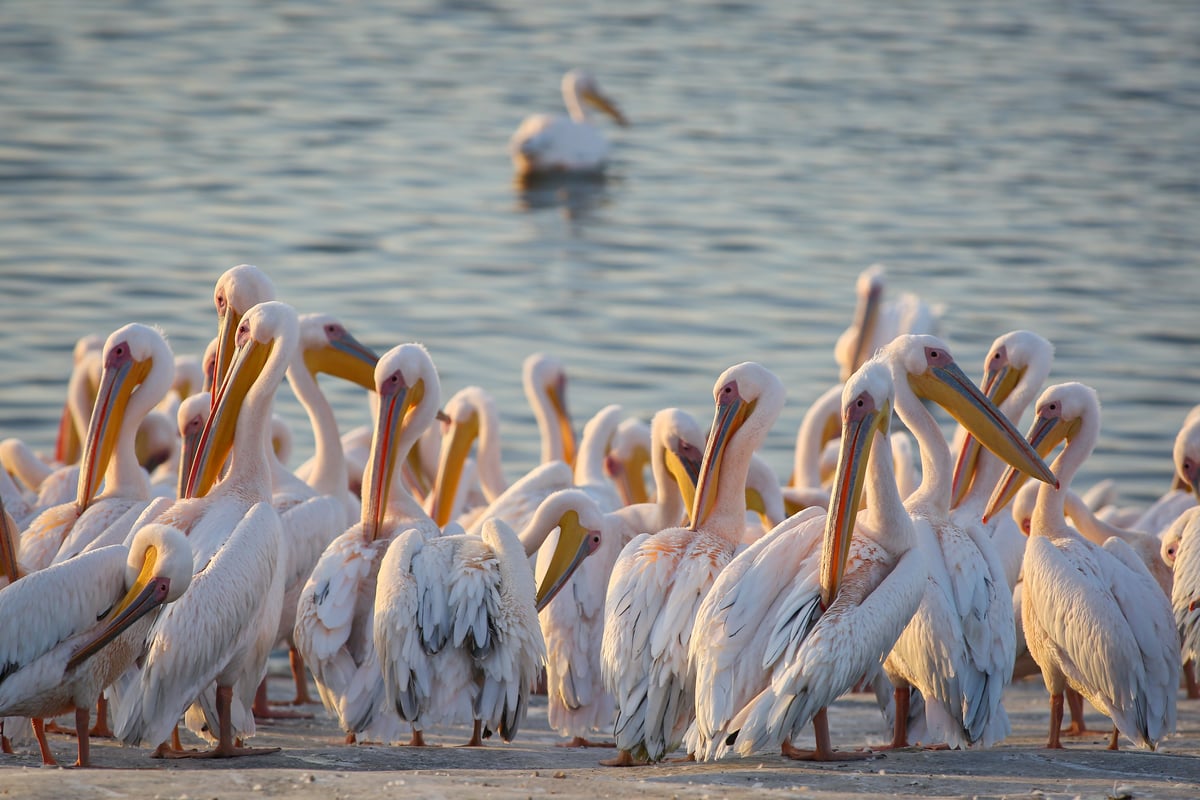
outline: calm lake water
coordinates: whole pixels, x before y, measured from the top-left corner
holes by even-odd
[[[884,2],[551,3],[445,2],[114,2],[9,2],[0,15],[0,290],[7,375],[0,387],[0,433],[50,447],[75,339],[135,321],[160,324],[179,353],[199,353],[216,330],[210,295],[215,278],[234,263],[255,263],[271,274],[280,297],[303,311],[329,311],[380,352],[402,341],[424,341],[439,366],[445,396],[472,382],[492,391],[500,407],[506,468],[513,479],[537,458],[536,430],[520,386],[521,361],[537,349],[554,352],[568,363],[576,425],[611,401],[646,419],[663,405],[681,405],[709,423],[713,382],[725,366],[758,359],[783,378],[790,396],[765,454],[786,478],[795,431],[807,405],[837,378],[832,345],[852,315],[856,274],[876,260],[888,265],[891,286],[946,305],[942,330],[967,373],[978,379],[989,342],[1014,327],[1036,329],[1058,346],[1052,380],[1081,380],[1097,388],[1105,405],[1103,438],[1080,483],[1117,477],[1128,501],[1148,501],[1169,485],[1171,443],[1187,409],[1200,401],[1200,16],[1193,2],[1007,3],[943,0],[910,7]],[[616,155],[605,182],[528,193],[513,186],[507,138],[527,112],[560,110],[559,76],[576,65],[590,68],[634,123],[623,131],[606,124]],[[368,420],[361,393],[328,382],[345,429]],[[303,415],[288,393],[278,410],[299,426]],[[307,457],[311,435],[297,427],[297,461]]]

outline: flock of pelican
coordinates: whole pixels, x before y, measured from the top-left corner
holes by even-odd
[[[989,747],[1011,734],[1002,696],[1011,680],[1040,672],[1050,696],[1049,747],[1060,747],[1065,700],[1078,733],[1084,698],[1113,721],[1111,749],[1124,737],[1150,749],[1174,731],[1181,678],[1198,697],[1190,667],[1200,650],[1200,410],[1188,416],[1176,439],[1172,491],[1140,515],[1115,506],[1101,487],[1077,494],[1070,484],[1100,438],[1100,403],[1093,389],[1076,382],[1048,386],[1053,346],[1030,330],[1002,334],[986,356],[981,386],[969,379],[936,331],[939,313],[912,294],[885,300],[885,272],[874,266],[859,277],[856,318],[834,348],[842,379],[813,403],[797,435],[794,474],[782,484],[757,453],[785,406],[785,386],[755,361],[731,365],[716,378],[710,430],[679,408],[660,409],[647,424],[612,404],[594,413],[577,438],[567,403],[565,367],[549,354],[531,354],[521,377],[542,437],[541,463],[510,483],[501,460],[498,410],[486,389],[470,385],[445,399],[431,354],[419,343],[401,343],[379,356],[328,314],[299,314],[256,266],[240,265],[219,276],[213,295],[218,331],[203,357],[176,356],[156,328],[133,323],[78,343],[55,452],[43,457],[14,437],[0,443],[0,738],[7,753],[32,730],[45,764],[53,764],[46,721],[73,711],[79,766],[88,765],[91,736],[112,736],[165,758],[239,756],[273,751],[246,745],[263,719],[298,714],[267,702],[265,678],[271,652],[288,649],[298,707],[308,703],[309,676],[347,741],[425,745],[429,727],[471,724],[470,745],[517,736],[539,684],[564,747],[614,746],[613,767],[659,762],[680,748],[697,761],[772,751],[797,759],[862,758],[869,751],[835,748],[826,709],[846,692],[873,689],[895,746]],[[276,434],[273,401],[285,381],[309,415],[315,452],[294,470]],[[317,379],[321,373],[361,387],[374,425],[344,435]],[[571,73],[563,89],[614,110],[588,79]],[[959,425],[950,442],[927,405],[942,407]],[[205,751],[183,747],[181,727],[212,743]],[[1032,403],[1036,417],[1026,437],[1013,425]],[[811,725],[816,748],[801,751],[794,740]]]

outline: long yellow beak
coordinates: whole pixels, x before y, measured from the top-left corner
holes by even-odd
[[[82,514],[96,496],[108,465],[111,461],[129,400],[133,392],[146,378],[152,365],[152,359],[133,360],[127,345],[117,344],[110,352],[105,363],[85,442],[77,489],[76,508],[78,514]]]
[[[60,464],[74,464],[80,459],[82,451],[82,442],[75,427],[69,404],[64,404],[59,424],[55,448],[55,460]]]
[[[583,563],[584,559],[598,548],[601,541],[601,531],[586,528],[581,522],[577,511],[569,510],[564,514],[559,523],[560,533],[549,564],[535,597],[535,606],[539,612],[552,601],[555,596],[565,585],[575,570]]]
[[[622,467],[618,480],[618,487],[627,505],[644,503],[649,500],[649,495],[644,478],[645,470],[650,461],[650,453],[646,448],[639,446],[634,449]]]
[[[953,477],[951,507],[957,507],[970,489],[976,473],[981,446],[977,439],[968,432],[956,462]],[[1005,359],[1004,364],[996,368],[989,367],[985,372],[983,387],[984,394],[997,408],[1010,396],[1026,370],[1013,367]]]
[[[1028,441],[1037,451],[1042,458],[1047,457],[1057,444],[1073,436],[1079,427],[1081,420],[1077,419],[1069,423],[1063,421],[1061,417],[1045,417],[1039,416],[1034,422],[1028,435]],[[1026,476],[1010,467],[994,489],[982,518],[985,523],[1013,499],[1026,480]]]
[[[150,546],[147,550],[142,569],[134,584],[124,596],[103,619],[101,628],[73,653],[66,666],[68,670],[73,669],[100,650],[139,619],[165,602],[170,586],[170,579],[166,577],[155,577],[154,572],[157,565],[157,548]]]
[[[700,472],[697,481],[690,528],[695,531],[708,517],[716,501],[721,468],[729,441],[753,411],[757,402],[744,400],[739,396],[727,399],[723,398],[717,407],[712,428],[708,438]]]
[[[258,342],[251,337],[238,349],[222,384],[214,396],[213,407],[197,445],[184,496],[189,498],[205,496],[216,483],[233,447],[234,437],[243,401],[264,367],[274,347],[274,340],[264,343]]]
[[[396,447],[409,414],[420,402],[424,394],[424,382],[420,380],[411,388],[401,382],[387,386],[380,398],[379,409],[369,458],[364,477],[365,492],[362,511],[362,521],[365,535],[373,540],[383,532],[388,499],[397,465],[397,455]]]
[[[953,361],[928,369],[925,374],[908,376],[910,386],[919,397],[938,403],[979,440],[981,444],[1010,465],[1039,480],[1057,485],[1056,477],[1035,450],[1016,430],[1008,419],[970,380]]]
[[[9,513],[4,509],[2,501],[0,499],[0,575],[4,576],[10,584],[18,580],[21,574],[17,558],[17,544],[20,536],[15,522]]]
[[[850,545],[864,486],[872,439],[876,431],[886,436],[890,427],[891,405],[887,403],[877,409],[870,395],[864,391],[858,399],[863,405],[853,404],[847,409],[833,485],[833,493],[826,519],[819,573],[822,608],[827,609],[837,596],[847,564]]]
[[[585,91],[582,95],[584,99],[591,103],[596,108],[610,115],[620,126],[625,127],[629,124],[628,120],[612,100],[602,93],[594,91]]]
[[[434,488],[434,498],[430,515],[440,528],[450,522],[453,506],[467,458],[473,443],[480,433],[480,421],[478,413],[473,412],[464,419],[452,421],[450,425],[450,435],[443,438],[437,473]]]
[[[225,310],[219,321],[219,328],[217,340],[217,346],[211,382],[206,374],[207,389],[212,393],[213,408],[215,408],[218,397],[219,391],[230,368],[236,348],[236,334],[243,315],[227,305]]]
[[[348,332],[343,331],[335,338],[330,340],[329,345],[313,348],[305,351],[303,356],[306,367],[314,375],[325,373],[355,383],[370,391],[374,391],[374,370],[379,358],[375,352],[363,345]]]
[[[853,344],[851,363],[842,367],[841,380],[844,384],[855,371],[873,355],[869,348],[875,336],[881,304],[882,289],[877,285],[873,285],[863,302],[857,305],[853,324],[856,334]]]
[[[547,394],[553,408],[563,444],[564,460],[569,466],[574,467],[577,454],[577,442],[566,403],[566,385],[565,378],[561,378],[556,383],[547,387]]]

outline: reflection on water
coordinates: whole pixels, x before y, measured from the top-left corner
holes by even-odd
[[[520,177],[513,180],[517,196],[517,207],[523,211],[539,211],[547,209],[560,209],[567,219],[575,221],[581,220],[609,202],[609,183],[619,184],[619,180],[602,173],[588,173],[580,175],[560,174]]]
[[[712,381],[730,363],[758,359],[782,377],[790,396],[765,453],[784,476],[803,410],[837,377],[832,346],[854,311],[854,278],[871,262],[887,263],[892,286],[947,305],[943,328],[963,369],[977,379],[990,341],[1014,327],[1035,329],[1057,345],[1052,379],[1092,383],[1105,403],[1103,437],[1080,482],[1115,476],[1127,498],[1148,499],[1169,486],[1171,439],[1199,393],[1196,253],[1200,252],[1200,185],[1190,171],[1200,157],[1200,15],[1186,2],[1066,4],[940,0],[916,4],[815,2],[685,4],[622,0],[602,4],[356,3],[111,2],[87,3],[6,3],[0,27],[0,274],[7,376],[0,386],[0,432],[50,446],[75,339],[135,320],[162,325],[177,353],[199,354],[213,334],[212,285],[225,268],[248,261],[270,272],[280,297],[302,310],[332,313],[378,351],[411,339],[429,345],[448,395],[472,382],[492,391],[501,412],[505,468],[513,478],[537,459],[535,426],[520,385],[521,361],[536,349],[556,352],[572,372],[571,404],[578,424],[610,401],[643,418],[670,404],[710,419]],[[605,181],[514,187],[507,138],[527,113],[559,107],[558,78],[571,66],[590,67],[638,124],[606,131],[613,145],[613,170]],[[368,420],[361,392],[325,383],[345,430]],[[296,428],[298,461],[312,448],[301,409],[285,390],[276,407]]]

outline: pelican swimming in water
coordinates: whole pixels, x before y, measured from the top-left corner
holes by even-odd
[[[567,72],[562,79],[562,95],[568,114],[535,114],[526,118],[511,137],[509,145],[510,154],[518,177],[524,178],[544,174],[581,173],[600,173],[606,165],[610,149],[606,138],[594,124],[588,110],[589,105],[608,114],[621,126],[628,125],[627,120],[611,99],[601,91],[594,77],[585,71],[575,69]]]
[[[186,708],[198,699],[209,734],[217,738],[213,750],[172,755],[223,757],[274,752],[237,746],[233,739],[254,735],[254,721],[249,711],[274,641],[282,605],[286,559],[280,517],[271,505],[271,472],[268,460],[272,400],[291,362],[299,337],[296,311],[286,304],[270,301],[247,309],[234,334],[236,346],[200,441],[183,498],[163,510],[152,509],[139,522],[161,522],[184,530],[193,546],[195,573],[188,593],[164,612],[153,627],[144,661],[117,681],[114,730],[127,743],[164,743]],[[228,461],[228,470],[218,483],[218,477]],[[155,755],[169,755],[161,745]]]
[[[693,677],[688,662],[688,647],[696,611],[718,574],[732,559],[744,535],[746,520],[746,477],[752,453],[762,444],[783,407],[785,391],[779,378],[759,364],[747,361],[723,371],[714,388],[715,412],[696,489],[690,525],[637,536],[620,552],[606,595],[602,664],[604,683],[616,700],[617,714],[614,729],[619,754],[605,765],[620,766],[659,760],[681,743],[693,716]]]
[[[1113,720],[1115,726],[1108,748],[1117,749],[1118,731],[1141,745],[1154,749],[1161,738],[1175,730],[1176,694],[1180,677],[1179,639],[1169,601],[1131,547],[1114,536],[1098,547],[1065,523],[1065,504],[1070,482],[1096,446],[1100,428],[1100,403],[1094,390],[1077,382],[1049,387],[1038,400],[1036,418],[1027,437],[1040,453],[1047,454],[1063,440],[1067,443],[1052,465],[1061,486],[1041,485],[1030,524],[1023,565],[1023,624],[1029,650],[1041,669],[1050,698],[1051,715],[1047,748],[1059,748],[1064,689],[1069,686]],[[989,508],[1002,507],[1020,484],[1015,475],[1007,474],[996,487]]]
[[[192,551],[183,533],[167,526],[151,525],[140,528],[129,548],[118,545],[106,547],[40,570],[0,589],[0,665],[0,717],[11,715],[32,717],[44,764],[54,765],[40,720],[74,710],[78,743],[77,766],[89,766],[89,716],[104,688],[141,656],[144,641],[156,611],[162,604],[176,601],[188,587],[192,576]]]

